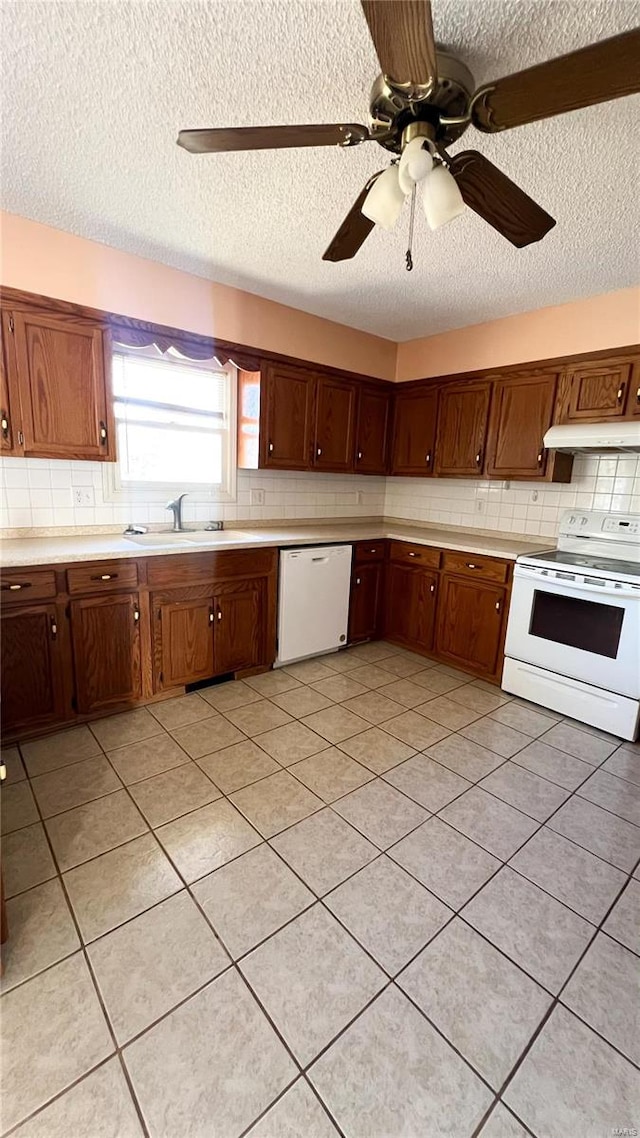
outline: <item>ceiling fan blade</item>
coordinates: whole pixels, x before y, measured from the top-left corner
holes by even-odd
[[[198,129],[179,131],[177,144],[192,153],[212,153],[313,146],[352,146],[370,139],[369,129],[359,124],[323,124],[309,125]]]
[[[360,0],[383,74],[396,86],[423,86],[430,89],[434,86],[437,74],[436,51],[432,21],[430,0]]]
[[[640,29],[635,29],[505,77],[482,87],[473,99],[472,120],[477,129],[492,133],[618,98],[640,91]]]
[[[464,151],[449,160],[449,168],[458,185],[466,205],[479,215],[515,246],[521,248],[542,239],[549,230],[555,226],[556,221],[502,172],[480,153],[476,151]]]
[[[380,171],[370,178],[351,208],[323,255],[323,260],[336,262],[353,258],[375,226],[373,222],[362,214],[361,209],[371,187],[383,171]]]

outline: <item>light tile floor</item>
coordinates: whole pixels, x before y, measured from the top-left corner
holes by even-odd
[[[10,778],[2,791],[3,858],[10,929],[0,1003],[4,1062],[2,1132],[26,1138],[397,1138],[599,1138],[640,1126],[639,1020],[640,920],[640,746],[570,722],[459,672],[382,642],[239,682],[232,681],[6,750]]]

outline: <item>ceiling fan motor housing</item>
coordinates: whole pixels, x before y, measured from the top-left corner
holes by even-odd
[[[446,146],[459,138],[469,123],[440,124],[440,116],[455,118],[465,116],[475,89],[474,79],[468,68],[454,56],[443,50],[437,50],[438,77],[433,88],[422,98],[415,98],[415,90],[408,92],[399,87],[394,87],[383,75],[379,75],[373,85],[370,98],[369,125],[372,134],[386,149],[396,153],[401,153],[403,132],[407,126],[416,121],[430,122],[435,128],[437,141]]]

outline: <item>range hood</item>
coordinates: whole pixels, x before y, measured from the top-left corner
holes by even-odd
[[[569,424],[550,427],[544,437],[544,448],[571,453],[640,453],[640,418],[635,421],[623,421],[608,423]]]

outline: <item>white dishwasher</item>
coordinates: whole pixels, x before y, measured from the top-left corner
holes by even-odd
[[[346,644],[347,640],[352,549],[350,545],[307,547],[280,551],[280,563],[278,618],[278,652],[275,667],[295,661],[334,651]]]

